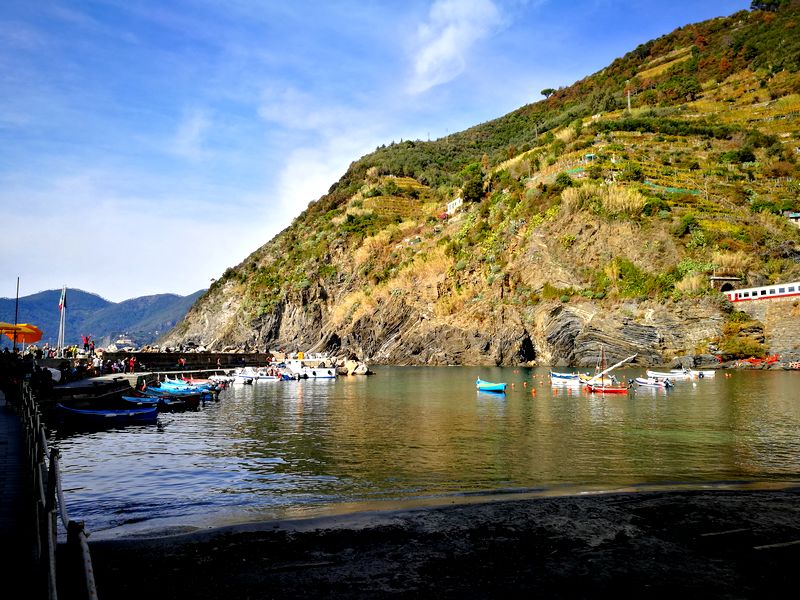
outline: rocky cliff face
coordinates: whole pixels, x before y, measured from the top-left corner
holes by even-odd
[[[558,300],[539,303],[534,309],[501,306],[480,322],[437,315],[399,297],[392,298],[378,309],[367,312],[345,325],[335,322],[332,311],[313,293],[308,297],[283,304],[273,313],[248,321],[234,297],[206,302],[195,307],[189,315],[186,328],[176,340],[198,342],[210,347],[264,350],[277,348],[330,351],[340,355],[353,354],[373,363],[405,365],[522,365],[534,361],[538,364],[592,366],[598,364],[602,350],[609,362],[637,353],[636,362],[643,365],[665,364],[677,356],[698,354],[711,340],[720,335],[726,318],[719,299],[663,304],[652,301],[617,303],[584,301],[564,303]]]

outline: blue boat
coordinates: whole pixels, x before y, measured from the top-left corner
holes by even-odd
[[[505,393],[506,388],[507,384],[503,382],[504,383],[497,383],[484,381],[478,378],[476,382],[476,388],[480,391],[500,393]]]
[[[88,426],[112,426],[130,424],[144,424],[157,422],[157,406],[136,407],[119,409],[105,409],[91,410],[69,407],[59,403],[55,407],[59,419],[63,422],[68,422],[72,424]]]
[[[550,371],[549,373],[552,384],[580,384],[580,373],[562,373]]]
[[[154,396],[128,396],[122,395],[121,401],[128,404],[132,407],[145,407],[156,406],[159,412],[169,412],[180,411],[190,409],[195,409],[199,407],[200,399],[199,395],[175,397],[164,396],[160,397]]]

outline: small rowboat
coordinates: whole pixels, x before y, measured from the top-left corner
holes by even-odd
[[[478,391],[491,392],[500,393],[504,393],[506,389],[506,383],[496,383],[484,381],[479,378],[476,382],[476,387]]]
[[[672,382],[668,379],[644,378],[638,377],[633,380],[640,386],[646,387],[661,388],[666,388],[673,387]]]
[[[608,384],[586,383],[586,389],[592,393],[609,394],[628,394],[628,387],[623,385]]]
[[[580,385],[581,381],[581,374],[577,373],[560,373],[551,371],[550,374],[551,384],[564,386],[569,385]]]
[[[688,380],[692,379],[692,375],[689,371],[677,370],[674,372],[662,372],[647,370],[646,372],[647,378],[660,379],[666,379],[668,378],[674,381],[677,380]]]
[[[134,407],[126,409],[110,409],[88,410],[69,407],[59,403],[55,405],[57,414],[62,421],[90,426],[110,426],[136,423],[137,424],[155,423],[157,419],[157,406],[141,407]]]

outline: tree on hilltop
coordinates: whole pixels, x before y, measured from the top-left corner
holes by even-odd
[[[775,12],[788,3],[787,0],[751,0],[751,10],[755,10]]]

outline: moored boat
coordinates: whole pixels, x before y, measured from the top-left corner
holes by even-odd
[[[613,384],[587,383],[586,388],[590,393],[611,394],[627,394],[629,389],[627,385]]]
[[[162,396],[161,397],[155,396],[151,397],[145,396],[121,396],[122,401],[128,403],[132,406],[144,407],[155,406],[159,412],[172,412],[198,409],[200,402],[200,395],[193,395],[191,396],[176,397]]]
[[[693,378],[700,378],[715,377],[715,370],[708,370],[678,369],[674,369],[669,372],[672,373],[683,373],[687,372]]]
[[[294,379],[335,379],[337,375],[336,368],[332,366],[328,366],[326,361],[322,361],[316,366],[307,366],[303,360],[297,359],[290,359],[285,362],[286,368],[290,377]]]
[[[507,384],[503,382],[498,383],[485,381],[478,378],[476,381],[476,387],[478,391],[492,392],[499,393],[504,393],[506,389]]]
[[[76,425],[93,426],[110,426],[130,424],[139,424],[156,423],[158,411],[157,406],[104,409],[81,409],[57,403],[55,408],[58,418],[63,422]]]
[[[669,379],[665,379],[651,378],[652,377],[644,378],[638,377],[634,379],[634,382],[643,387],[666,388],[673,387],[672,383]]]
[[[667,372],[661,372],[657,371],[647,370],[646,373],[647,378],[658,379],[666,379],[668,378],[674,381],[677,380],[689,380],[693,378],[689,371],[679,370]]]
[[[549,374],[552,382],[580,382],[581,373],[566,373],[556,372],[550,371]]]

